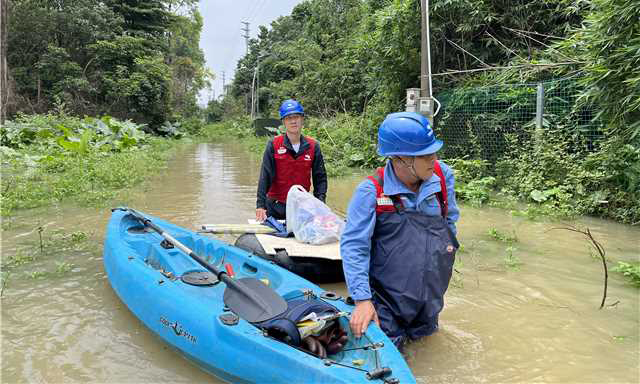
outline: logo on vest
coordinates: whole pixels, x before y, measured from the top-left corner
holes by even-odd
[[[282,154],[286,153],[287,149],[286,151],[286,148],[282,147],[280,147],[277,151],[278,154]]]
[[[304,160],[308,160],[307,161],[311,160],[311,158],[309,154],[305,154],[304,156]]]
[[[384,205],[393,205],[393,201],[388,197],[386,196],[381,197],[376,199],[377,203],[377,205],[381,206]]]

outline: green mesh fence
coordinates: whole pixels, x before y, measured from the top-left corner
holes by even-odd
[[[578,105],[577,101],[582,90],[575,77],[532,84],[515,84],[485,87],[457,89],[451,92],[444,92],[436,96],[442,105],[435,121],[436,135],[445,141],[444,156],[451,158],[484,159],[490,161],[494,161],[508,155],[510,139],[523,145],[527,145],[548,135],[561,135],[571,142],[573,151],[594,151],[603,136],[602,125],[594,119],[595,109]],[[543,92],[542,119],[537,121],[538,85],[542,85]]]

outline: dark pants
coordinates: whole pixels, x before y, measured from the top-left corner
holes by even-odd
[[[399,348],[406,340],[415,340],[433,334],[438,328],[438,314],[430,317],[427,313],[425,306],[414,319],[409,323],[400,318],[395,315],[390,307],[381,296],[374,294],[373,301],[380,323],[382,329]]]
[[[266,200],[266,204],[267,216],[271,216],[279,220],[286,220],[286,203],[285,203],[268,198]]]

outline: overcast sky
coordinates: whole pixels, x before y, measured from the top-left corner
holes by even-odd
[[[200,0],[199,7],[204,23],[201,37],[200,46],[204,52],[207,67],[215,73],[216,77],[213,83],[212,92],[203,91],[200,96],[201,101],[204,105],[211,97],[220,95],[222,91],[223,71],[225,72],[225,84],[229,84],[233,76],[237,61],[245,53],[246,49],[242,21],[249,21],[249,36],[254,39],[257,35],[258,25],[264,25],[268,27],[272,21],[283,15],[290,15],[294,6],[304,0]]]

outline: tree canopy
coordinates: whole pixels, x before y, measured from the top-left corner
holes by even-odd
[[[263,26],[257,39],[251,40],[249,52],[238,63],[232,94],[239,97],[250,90],[258,55],[264,58],[260,64],[260,104],[266,107],[270,98],[299,97],[312,112],[323,114],[342,112],[361,113],[372,101],[388,111],[402,108],[406,88],[420,87],[420,34],[421,12],[419,0],[308,0],[295,7],[290,15],[279,18],[268,29]],[[554,36],[566,36],[568,31],[581,25],[587,5],[568,0],[537,0],[515,3],[493,0],[433,0],[430,9],[430,25],[432,73],[440,74],[453,70],[461,71],[486,67],[537,62],[548,59],[547,47],[555,41]],[[434,89],[439,90],[450,88],[470,80],[474,76],[456,75],[434,76]]]
[[[10,107],[10,112],[42,113],[57,106],[79,115],[107,114],[157,126],[168,120],[197,113],[196,96],[212,76],[205,68],[204,56],[198,45],[203,22],[195,1],[153,0],[100,1],[92,0],[57,1],[49,0],[13,0],[11,4],[8,37],[8,65],[16,97]]]

